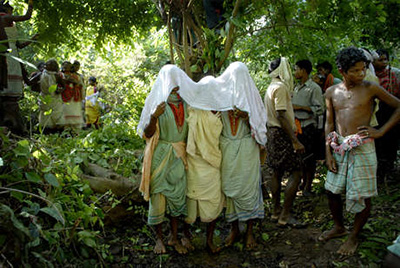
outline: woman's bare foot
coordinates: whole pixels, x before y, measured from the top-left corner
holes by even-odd
[[[275,222],[278,220],[282,211],[282,208],[280,207],[276,207],[278,208],[275,208],[272,215],[271,216],[271,220]]]
[[[334,227],[334,228],[328,231],[323,232],[318,238],[319,241],[324,242],[325,242],[331,239],[344,236],[348,234],[348,231],[344,228]]]
[[[238,234],[238,229],[232,229],[230,233],[226,239],[225,241],[225,245],[228,247],[232,245],[235,241]]]
[[[190,238],[189,238],[185,236],[181,239],[182,246],[186,248],[188,252],[189,251],[190,251],[194,250],[194,246],[191,243],[191,242]]]
[[[359,244],[358,239],[354,237],[350,236],[349,237],[342,245],[337,252],[339,254],[349,256],[354,254]]]
[[[187,248],[184,247],[178,239],[175,239],[171,237],[168,241],[168,245],[171,246],[173,246],[176,251],[180,254],[186,254],[188,252]]]
[[[164,244],[162,240],[157,238],[156,243],[154,247],[154,253],[159,254],[164,254],[166,253],[166,249]]]
[[[250,233],[246,235],[246,249],[252,249],[257,246],[257,244],[252,233]]]
[[[206,246],[207,251],[208,251],[213,254],[215,254],[221,251],[221,247],[216,246],[212,241],[207,241]]]

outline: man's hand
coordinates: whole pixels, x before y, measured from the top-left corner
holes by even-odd
[[[152,116],[156,118],[157,118],[165,112],[166,104],[164,101],[163,103],[159,104],[156,109],[156,110],[153,114]]]
[[[380,130],[374,128],[369,126],[360,126],[359,128],[358,126],[358,130],[357,134],[362,138],[372,138],[377,139],[375,138],[380,138],[383,136]]]
[[[305,148],[303,144],[301,143],[299,143],[301,142],[297,140],[293,142],[294,152],[297,153],[303,154],[305,152]]]
[[[337,173],[337,166],[336,162],[331,153],[327,153],[326,156],[326,164],[328,168],[328,170],[334,173]]]

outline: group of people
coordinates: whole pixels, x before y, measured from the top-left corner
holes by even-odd
[[[67,128],[76,131],[84,127],[99,127],[100,112],[104,106],[99,100],[100,89],[97,85],[96,77],[90,77],[86,88],[83,76],[79,73],[80,65],[78,61],[71,62],[67,61],[62,63],[60,72],[59,64],[53,59],[38,64],[36,71],[29,75],[22,64],[14,58],[18,56],[18,50],[30,44],[38,35],[34,36],[30,41],[22,43],[15,40],[19,38],[15,22],[30,20],[33,9],[33,0],[29,0],[27,13],[22,16],[13,15],[13,7],[7,2],[3,0],[0,3],[0,39],[7,49],[8,56],[0,55],[0,126],[8,126],[14,133],[23,134],[27,131],[21,115],[18,102],[23,98],[23,86],[30,86],[33,91],[39,92],[39,125],[43,133],[52,133],[61,131]]]
[[[379,56],[371,60],[369,51],[353,47],[349,47],[339,52],[336,62],[344,82],[336,83],[326,75],[322,84],[331,83],[326,89],[314,82],[315,78],[311,76],[312,65],[309,60],[299,60],[294,67],[294,77],[299,81],[295,87],[291,66],[284,56],[271,62],[268,71],[272,80],[265,94],[264,103],[244,63],[233,62],[220,77],[206,76],[195,84],[184,72],[174,65],[167,65],[162,68],[149,96],[147,97],[138,127],[138,134],[146,138],[142,177],[140,188],[149,204],[148,224],[156,226],[157,241],[154,249],[155,253],[164,253],[166,249],[163,241],[162,224],[169,216],[171,227],[171,234],[168,244],[173,246],[179,253],[185,253],[191,249],[189,226],[199,217],[202,222],[207,222],[207,249],[214,253],[221,249],[213,243],[213,233],[217,219],[224,210],[225,219],[232,224],[231,231],[225,242],[229,247],[239,234],[239,221],[247,223],[245,246],[251,249],[255,244],[252,228],[254,220],[264,218],[260,165],[264,162],[262,155],[266,151],[266,164],[272,171],[270,186],[272,194],[273,208],[271,219],[281,226],[303,226],[290,212],[300,185],[304,195],[310,194],[319,149],[318,142],[324,136],[326,164],[329,169],[325,185],[334,224],[332,229],[321,234],[318,239],[323,242],[339,236],[350,235],[337,252],[344,255],[353,255],[358,245],[358,235],[367,221],[371,207],[371,197],[377,195],[377,162],[374,140],[385,137],[400,121],[400,100],[382,82],[378,67],[376,83],[366,80],[375,73],[371,63],[381,60]],[[355,214],[354,226],[350,234],[344,226],[341,194],[346,192],[346,209]],[[379,125],[372,126],[377,109],[377,99],[380,107],[384,104],[391,108],[391,113],[387,115],[386,121],[377,120]],[[282,178],[285,173],[291,173],[286,186],[283,204],[280,199]],[[184,218],[183,239],[178,239],[178,218]]]
[[[51,59],[46,62],[38,64],[38,71],[33,73],[30,78],[28,83],[33,91],[39,92],[39,125],[42,129],[42,133],[55,133],[68,128],[76,132],[83,127],[85,121],[86,127],[94,126],[95,128],[99,127],[100,112],[104,106],[99,99],[99,95],[100,91],[97,85],[97,81],[96,77],[89,77],[87,86],[85,85],[83,76],[78,72],[80,68],[80,64],[77,60],[72,63],[68,61],[64,61],[61,66],[61,72],[57,60]]]

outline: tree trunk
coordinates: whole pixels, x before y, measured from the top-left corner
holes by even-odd
[[[134,177],[128,178],[122,176],[108,169],[98,166],[99,165],[89,163],[88,165],[83,167],[84,173],[81,177],[89,182],[89,185],[94,192],[100,193],[104,193],[110,190],[117,196],[121,196],[129,194],[132,196],[131,199],[136,202],[142,202],[144,201],[138,189],[140,184],[140,174],[138,174]]]

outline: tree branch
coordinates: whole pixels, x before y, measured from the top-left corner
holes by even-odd
[[[226,60],[228,57],[233,46],[233,39],[234,31],[236,27],[233,23],[230,23],[230,25],[226,41],[225,43],[224,54],[223,58],[220,60],[216,69],[216,72],[219,72],[223,64]],[[234,7],[232,14],[232,18],[234,18],[237,16],[239,9],[241,1],[242,0],[237,0]]]
[[[184,57],[184,61],[185,71],[190,78],[192,78],[192,74],[190,66],[190,60],[189,62],[190,57],[189,53],[188,42],[187,37],[188,39],[188,34],[190,34],[190,30],[188,30],[187,25],[187,15],[185,10],[182,14],[183,22],[182,32],[183,34],[183,43]]]
[[[167,25],[169,37],[170,54],[170,58],[171,64],[174,64],[174,55],[173,48],[172,35],[173,35],[171,27],[171,17],[170,13],[168,13],[167,20]]]

